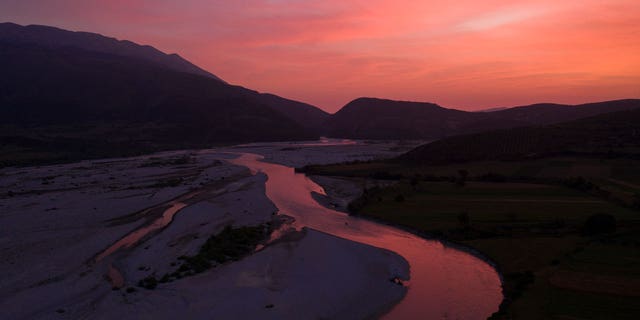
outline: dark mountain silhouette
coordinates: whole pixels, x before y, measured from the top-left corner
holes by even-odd
[[[0,147],[5,154],[20,154],[22,160],[0,160],[0,164],[24,163],[30,154],[47,159],[51,153],[60,161],[90,157],[123,155],[168,149],[199,147],[240,142],[312,139],[323,133],[333,137],[371,139],[437,139],[449,136],[524,126],[548,125],[587,117],[607,112],[632,109],[640,106],[640,100],[620,100],[572,106],[553,104],[542,104],[510,108],[491,112],[469,112],[444,108],[432,103],[409,102],[367,98],[356,99],[333,115],[307,104],[231,85],[176,55],[168,55],[151,47],[84,32],[72,32],[45,26],[21,26],[10,23],[1,23],[0,28]]]
[[[208,77],[222,81],[220,78],[204,70],[175,54],[166,54],[150,46],[137,44],[126,40],[119,40],[94,33],[84,32],[74,32],[48,26],[36,25],[23,26],[12,23],[0,23],[0,41],[15,44],[32,44],[53,49],[57,48],[72,47],[89,51],[115,55],[149,61],[172,70],[177,71],[191,73]]]
[[[515,128],[465,135],[450,137],[420,146],[398,158],[406,162],[430,164],[489,160],[518,160],[563,155],[609,157],[629,157],[636,158],[640,157],[640,105],[636,104],[637,108],[633,110],[618,111],[553,125]]]
[[[24,47],[33,46],[41,47],[55,51],[71,48],[81,49],[85,51],[110,55],[148,62],[171,70],[203,76],[225,82],[218,77],[194,65],[176,54],[166,54],[150,46],[139,45],[130,41],[106,37],[98,34],[85,32],[73,32],[52,27],[35,25],[23,26],[11,23],[0,23],[0,42],[5,44],[20,45]],[[315,132],[328,116],[327,113],[311,105],[283,98],[270,94],[262,94],[252,90],[236,86],[235,91],[243,91],[254,100],[273,109],[291,119],[307,129]]]
[[[211,74],[202,74],[201,69],[193,69],[191,64],[171,64],[175,59],[151,48],[87,33],[74,33],[63,47],[45,40],[40,44],[38,40],[51,38],[31,36],[28,42],[14,34],[23,35],[14,24],[3,24],[0,28],[0,135],[0,149],[25,154],[55,152],[60,161],[101,156],[126,155],[164,149],[206,147],[217,144],[258,141],[317,139],[317,125],[328,115],[313,106],[227,84]],[[45,27],[17,27],[30,30],[26,34],[32,35],[41,29],[46,34],[67,34],[67,31]],[[87,36],[87,45],[82,45],[82,36]],[[5,160],[4,164],[22,163]]]
[[[556,104],[540,104],[502,109],[490,112],[468,112],[440,107],[436,104],[387,100],[370,98],[359,98],[349,103],[335,114],[331,116],[327,123],[328,135],[333,137],[350,138],[383,139],[437,139],[448,136],[514,127],[537,125],[545,125],[569,121],[608,112],[627,110],[640,107],[640,100],[620,100],[586,104],[573,106]]]
[[[640,107],[640,100],[636,99],[626,99],[583,104],[577,105],[569,105],[546,103],[508,108],[498,111],[490,112],[488,118],[495,123],[487,126],[497,126],[502,122],[508,122],[507,127],[514,127],[532,125],[541,125],[559,123],[588,117],[604,113],[634,109]]]
[[[374,139],[397,139],[430,138],[442,137],[458,130],[465,124],[474,121],[476,114],[453,109],[446,109],[432,103],[397,101],[373,98],[359,98],[349,103],[328,119],[327,126],[328,136],[343,138]]]
[[[508,107],[493,107],[491,108],[479,110],[473,111],[476,112],[493,112],[500,111],[508,109]]]
[[[280,97],[279,96],[267,93],[259,93],[259,100],[273,109],[283,114],[303,126],[317,133],[321,132],[323,129],[323,125],[330,115],[326,112],[312,105]]]

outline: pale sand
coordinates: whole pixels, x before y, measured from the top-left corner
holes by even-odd
[[[42,318],[81,318],[166,319],[179,317],[228,319],[268,317],[273,319],[328,318],[356,319],[379,314],[401,298],[407,289],[388,281],[395,276],[408,274],[408,266],[403,258],[387,251],[352,242],[310,230],[298,240],[276,243],[243,260],[212,269],[202,274],[161,285],[155,290],[139,289],[129,295],[122,290],[113,290],[106,278],[111,264],[121,272],[125,287],[134,286],[138,280],[150,274],[161,275],[176,268],[171,265],[179,255],[195,253],[207,237],[220,231],[226,224],[253,225],[271,221],[276,210],[264,193],[264,175],[253,176],[244,168],[215,161],[232,156],[211,151],[161,153],[153,156],[161,159],[174,158],[186,153],[194,155],[195,163],[154,167],[140,167],[149,157],[89,161],[73,164],[24,168],[7,168],[0,170],[0,257],[0,319]],[[97,263],[92,262],[96,256],[119,239],[152,221],[153,217],[130,215],[146,208],[166,202],[182,194],[214,184],[220,191],[177,212],[172,224],[129,248],[121,250]],[[324,163],[338,161],[387,156],[392,152],[389,145],[375,145],[368,149],[364,146],[347,148],[340,159],[339,146],[321,158],[322,151],[313,148],[308,152],[294,152],[281,157],[284,151],[262,148],[272,159],[292,165],[303,165],[314,159]],[[157,184],[176,177],[185,178],[180,185],[172,187]]]

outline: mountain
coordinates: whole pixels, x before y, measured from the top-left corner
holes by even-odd
[[[327,122],[327,133],[330,137],[368,139],[398,139],[433,138],[445,136],[457,130],[465,124],[477,118],[476,114],[457,110],[444,108],[432,103],[397,101],[373,98],[359,98],[350,102],[329,118]]]
[[[491,108],[479,110],[473,111],[476,112],[491,112],[500,111],[508,109],[507,107],[494,107],[492,108]]]
[[[326,122],[330,115],[326,112],[312,105],[280,97],[279,96],[267,93],[260,93],[260,101],[271,107],[273,109],[283,114],[300,125],[301,125],[319,134],[323,129],[323,124]]]
[[[155,49],[87,33],[75,33],[48,27],[23,27],[26,31],[16,31],[16,25],[3,23],[0,28],[0,135],[1,165],[47,162],[52,159],[62,161],[107,156],[120,156],[167,149],[208,147],[214,145],[244,142],[313,139],[318,137],[315,125],[326,117],[325,113],[309,105],[231,85],[175,56],[165,55]],[[50,40],[64,34],[60,43]]]
[[[371,139],[437,139],[449,136],[493,130],[536,125],[545,125],[569,121],[609,112],[633,109],[640,106],[640,100],[635,99],[610,101],[578,105],[540,104],[508,108],[503,108],[489,112],[469,112],[444,108],[435,104],[414,102],[397,101],[369,98],[359,98],[349,103],[338,112],[330,117],[327,123],[328,135],[332,137]]]
[[[471,124],[469,130],[478,131],[475,128],[482,130],[537,125],[544,125],[565,122],[610,112],[634,109],[640,107],[640,100],[636,99],[626,99],[583,104],[577,105],[571,105],[548,103],[542,103],[525,106],[513,107],[489,113],[487,118],[479,122]]]
[[[491,160],[518,160],[563,155],[581,156],[640,157],[640,105],[636,103],[636,109],[607,113],[559,124],[543,126],[523,127],[450,137],[420,146],[401,156],[400,160],[415,163],[431,164]]]
[[[23,26],[13,23],[0,23],[0,42],[19,44],[32,44],[52,49],[60,49],[66,47],[71,47],[93,52],[102,53],[149,61],[172,70],[200,75],[222,81],[221,79],[189,62],[176,54],[166,54],[150,46],[144,46],[125,40],[119,40],[94,33],[84,32],[74,32],[48,26],[36,25]]]

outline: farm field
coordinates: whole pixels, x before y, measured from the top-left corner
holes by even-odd
[[[495,262],[503,275],[506,301],[495,318],[532,319],[635,319],[640,317],[640,214],[637,207],[640,188],[638,181],[640,168],[635,160],[609,159],[552,158],[518,162],[498,162],[468,163],[443,166],[408,166],[392,162],[368,162],[303,168],[308,173],[341,176],[384,179],[386,184],[368,189],[349,206],[352,213],[406,227],[417,232],[462,244],[477,250]],[[590,218],[603,215],[614,218],[615,230],[590,232],[588,228]]]

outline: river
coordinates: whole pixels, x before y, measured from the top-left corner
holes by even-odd
[[[483,260],[467,252],[446,245],[439,241],[425,239],[396,228],[353,216],[323,207],[312,196],[312,192],[325,194],[323,188],[302,174],[297,173],[290,167],[261,161],[263,157],[256,154],[245,153],[229,162],[248,167],[254,174],[260,172],[268,176],[266,184],[266,195],[279,209],[281,213],[295,218],[294,227],[299,228],[306,227],[353,241],[393,251],[406,259],[410,266],[410,281],[405,283],[409,287],[405,298],[382,318],[386,319],[485,319],[497,310],[503,297],[499,275],[493,267]]]

